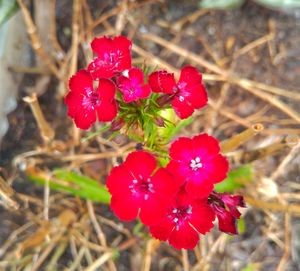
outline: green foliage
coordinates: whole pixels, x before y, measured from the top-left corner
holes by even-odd
[[[254,0],[259,4],[261,4],[270,7],[282,9],[288,9],[300,7],[300,0]]]
[[[226,192],[232,193],[239,188],[243,187],[246,183],[252,181],[253,177],[253,167],[250,165],[245,165],[233,170],[228,173],[228,177],[222,182],[215,185],[215,189],[216,191],[221,193]]]
[[[49,181],[49,186],[51,189],[66,192],[79,197],[106,204],[110,204],[110,194],[107,190],[106,187],[101,184],[97,181],[85,176],[72,172],[62,169],[57,169],[53,171],[53,177]],[[34,182],[41,185],[45,185],[46,181],[45,179],[39,176],[29,175],[29,179]]]
[[[0,27],[13,15],[16,13],[19,7],[16,0],[0,0]]]
[[[165,127],[159,127],[158,130],[158,134],[162,139],[162,144],[166,144],[177,134],[185,127],[192,123],[194,118],[190,117],[188,118],[183,120],[179,120],[176,115],[173,109],[165,109],[160,112],[160,115],[163,119],[165,123]]]
[[[258,266],[259,268],[258,264],[251,263],[250,262],[247,266],[240,270],[243,271],[255,271],[259,270]]]
[[[216,0],[210,1],[212,0],[202,0],[200,3],[200,7],[210,9],[228,9],[240,7],[244,2],[246,0]]]
[[[237,222],[238,233],[241,234],[245,233],[246,229],[246,225],[245,221],[243,217],[240,217]]]

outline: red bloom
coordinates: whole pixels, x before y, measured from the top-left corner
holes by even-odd
[[[116,88],[114,84],[111,80],[107,79],[100,79],[98,82],[98,86],[96,90],[94,90],[92,77],[88,71],[84,70],[79,70],[75,75],[70,78],[69,85],[70,90],[65,99],[65,103],[68,107],[68,115],[73,118],[77,127],[83,129],[88,129],[96,120],[96,115],[98,116],[98,120],[105,122],[110,121],[114,119],[117,113],[117,108],[116,103],[114,99]]]
[[[195,67],[189,66],[185,66],[181,71],[180,77],[178,83],[175,82],[174,74],[169,73],[165,71],[157,71],[149,75],[149,83],[153,92],[160,92],[172,95],[174,95],[172,106],[179,117],[183,119],[191,116],[195,109],[200,109],[206,105],[208,100],[206,91],[204,86],[202,83],[202,76]]]
[[[107,180],[107,187],[112,196],[111,203],[111,208],[119,218],[126,221],[130,221],[137,217],[138,213],[142,222],[147,225],[155,223],[164,215],[169,202],[176,191],[172,178],[165,169],[161,168],[155,171],[157,167],[157,161],[150,153],[143,151],[137,151],[129,154],[125,162],[119,166],[113,168]]]
[[[138,99],[147,98],[150,94],[151,89],[149,85],[144,83],[144,74],[141,69],[135,68],[131,68],[128,72],[128,76],[123,75],[117,78],[117,84],[122,94],[124,102],[127,103],[138,100]]]
[[[241,215],[237,208],[238,207],[246,207],[243,197],[239,195],[234,195],[232,196],[226,193],[221,193],[213,192],[209,198],[209,203],[216,215],[218,219],[219,230],[231,234],[238,234],[237,229],[237,220]]]
[[[221,182],[226,177],[228,170],[228,163],[225,157],[220,154],[220,149],[218,140],[213,137],[206,134],[201,134],[192,138],[181,137],[172,144],[170,148],[170,154],[171,160],[166,168],[175,176],[178,176],[186,185],[186,189],[189,194],[194,197],[207,197],[212,191],[215,183]]]
[[[121,72],[127,69],[131,68],[131,60],[130,49],[132,45],[130,40],[123,36],[118,36],[114,38],[105,37],[105,36],[103,37],[94,39],[91,44],[92,49],[97,55],[91,63],[89,64],[88,69],[91,73],[94,78],[111,78],[117,73]]]
[[[214,212],[212,210],[205,202],[197,202],[189,197],[183,187],[178,193],[177,197],[173,201],[168,211],[162,220],[157,225],[149,226],[150,233],[156,238],[164,241],[168,240],[171,245],[177,249],[193,249],[197,244],[199,240],[199,233],[204,234],[209,231],[213,226],[213,222],[215,218]]]

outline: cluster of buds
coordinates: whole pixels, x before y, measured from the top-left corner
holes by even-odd
[[[214,191],[214,185],[222,181],[226,178],[229,168],[228,161],[220,152],[220,145],[217,139],[206,134],[201,134],[191,138],[180,137],[172,143],[168,150],[164,150],[166,163],[162,163],[151,147],[159,144],[146,144],[148,149],[131,152],[122,164],[113,168],[108,177],[106,184],[111,196],[111,209],[120,220],[129,221],[139,217],[142,223],[148,227],[152,237],[168,242],[177,249],[192,249],[198,244],[200,234],[204,234],[212,229],[214,220],[218,218],[219,230],[231,234],[237,234],[236,222],[240,215],[237,206],[245,207],[242,196],[232,196],[228,194],[220,194]],[[207,93],[202,81],[202,76],[196,68],[188,65],[182,68],[180,76],[177,83],[173,74],[163,70],[148,72],[136,67],[132,67],[131,50],[132,42],[125,37],[119,36],[114,38],[103,37],[94,39],[91,44],[96,56],[86,69],[78,71],[70,80],[69,85],[70,90],[65,99],[68,109],[68,115],[74,119],[76,126],[82,129],[88,129],[96,120],[104,122],[111,122],[111,130],[117,130],[126,124],[128,128],[139,125],[144,135],[154,133],[155,127],[165,126],[161,112],[171,108],[181,120],[191,116],[195,110],[204,107],[207,103]],[[159,138],[152,137],[152,141],[159,141]]]

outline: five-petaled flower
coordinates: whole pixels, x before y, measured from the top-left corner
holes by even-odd
[[[117,80],[117,84],[122,94],[124,102],[127,103],[138,100],[139,99],[147,98],[150,94],[151,90],[149,85],[144,83],[144,74],[142,70],[137,68],[131,68],[131,69],[127,71],[127,70],[123,72],[123,75],[118,77]],[[126,76],[124,75],[126,72]]]
[[[105,78],[111,78],[117,74],[127,69],[131,68],[131,56],[130,51],[132,44],[130,40],[123,36],[118,36],[114,38],[110,38],[105,36],[103,37],[94,39],[91,44],[92,49],[97,55],[91,63],[89,64],[88,69],[91,73],[94,79]]]
[[[145,151],[136,151],[129,154],[124,163],[112,169],[106,183],[108,189],[112,196],[111,201],[111,208],[119,218],[126,221],[130,221],[136,218],[138,214],[142,222],[146,225],[150,225],[156,223],[163,216],[170,201],[176,192],[176,187],[173,182],[172,178],[164,168],[157,168],[158,166],[157,162],[153,155]]]
[[[98,82],[98,87],[94,91],[93,79],[89,72],[85,70],[79,70],[75,75],[70,78],[69,85],[70,90],[65,99],[65,103],[68,107],[68,115],[73,118],[77,127],[83,129],[87,129],[96,121],[97,117],[99,121],[107,122],[112,121],[115,117],[117,113],[117,106],[114,98],[116,90],[115,84],[111,80],[102,78]]]
[[[174,75],[165,71],[157,71],[149,75],[149,83],[153,92],[159,92],[168,94],[173,97],[172,102],[172,106],[177,114],[180,118],[184,119],[192,115],[195,109],[199,109],[203,107],[207,104],[208,99],[206,90],[202,82],[202,76],[195,67],[189,66],[185,66],[181,71],[180,78],[177,84],[175,80]]]
[[[189,194],[194,197],[207,197],[213,190],[214,184],[220,182],[225,179],[228,171],[228,163],[225,157],[220,154],[220,149],[218,140],[213,137],[206,134],[201,134],[192,138],[182,137],[173,142],[170,148],[170,155],[171,159],[167,167],[167,168],[172,174],[180,179],[183,184],[186,183],[186,189]]]
[[[177,249],[193,249],[197,244],[199,240],[199,233],[204,234],[209,231],[213,226],[213,222],[215,218],[215,214],[205,201],[195,200],[188,196],[183,186],[173,200],[173,201],[163,219],[157,224],[149,227],[150,233],[156,238],[164,241],[168,241],[171,245]]]
[[[237,227],[237,219],[240,219],[241,214],[236,207],[246,207],[243,197],[239,195],[230,195],[227,193],[221,193],[213,192],[210,196],[208,201],[210,205],[214,211],[218,219],[219,230],[229,234],[238,234]]]

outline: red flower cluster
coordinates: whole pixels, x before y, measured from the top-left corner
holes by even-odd
[[[229,168],[226,158],[220,154],[220,148],[218,140],[206,134],[201,134],[192,138],[181,137],[172,144],[169,151],[169,161],[166,167],[161,167],[155,157],[149,152],[141,150],[130,153],[124,163],[112,169],[106,183],[111,196],[111,208],[120,219],[130,221],[138,217],[147,226],[153,237],[168,242],[177,249],[193,249],[199,241],[199,234],[204,234],[212,229],[216,216],[219,222],[219,229],[227,233],[237,234],[236,222],[240,215],[237,207],[245,207],[242,196],[233,196],[214,192],[214,185],[225,179]],[[131,50],[132,42],[123,36],[113,38],[103,37],[94,39],[91,44],[92,49],[96,55],[89,65],[87,69],[78,71],[69,81],[69,91],[65,98],[65,102],[68,107],[68,114],[75,122],[76,126],[82,129],[88,129],[96,120],[106,122],[112,121],[110,131],[115,131],[119,129],[126,123],[131,125],[138,123],[146,134],[152,134],[153,123],[158,126],[163,126],[164,122],[158,112],[163,109],[172,107],[181,120],[192,115],[195,109],[200,109],[206,105],[208,99],[201,75],[195,67],[185,66],[181,71],[180,77],[177,83],[173,74],[166,71],[155,71],[148,75],[138,68],[132,67]]]
[[[87,70],[81,70],[74,75],[70,80],[69,85],[70,90],[65,99],[65,102],[68,107],[68,115],[73,118],[77,127],[83,129],[88,129],[96,120],[106,122],[112,121],[116,116],[118,112],[115,94],[119,91],[122,97],[122,102],[129,103],[148,98],[152,92],[157,93],[162,93],[172,106],[179,117],[184,119],[192,115],[194,109],[198,109],[206,105],[207,101],[207,94],[205,88],[202,83],[202,77],[195,67],[187,66],[182,69],[179,81],[175,82],[174,74],[169,73],[165,71],[157,71],[144,78],[144,74],[142,70],[138,68],[132,67],[131,50],[132,42],[122,35],[114,38],[103,37],[94,39],[91,44],[92,49],[96,56],[88,66]],[[94,88],[94,81],[97,81],[97,89]]]
[[[236,220],[240,215],[236,207],[240,206],[245,207],[241,196],[232,196],[213,192],[214,184],[221,181],[226,177],[228,170],[228,163],[225,157],[221,155],[218,140],[206,134],[201,134],[192,138],[181,137],[171,145],[170,154],[171,159],[166,168],[159,167],[155,159],[150,153],[143,151],[138,151],[131,153],[123,164],[112,169],[107,181],[107,186],[112,196],[111,207],[115,214],[121,219],[128,221],[135,219],[138,215],[143,223],[149,227],[150,232],[154,237],[168,242],[177,249],[193,249],[199,241],[199,233],[204,234],[213,227],[213,222],[217,215],[220,230],[229,233],[236,233]]]

